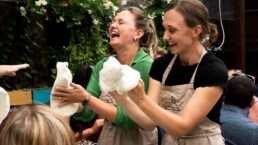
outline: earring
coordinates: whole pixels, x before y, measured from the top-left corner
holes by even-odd
[[[137,39],[135,36],[134,38],[135,42]]]

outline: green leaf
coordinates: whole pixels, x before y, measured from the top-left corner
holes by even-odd
[[[39,26],[43,31],[44,28],[42,24],[40,24],[37,20],[36,22],[37,26]]]

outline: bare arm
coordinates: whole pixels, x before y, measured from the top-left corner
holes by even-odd
[[[10,76],[16,76],[16,72],[21,69],[24,69],[29,67],[29,64],[21,64],[17,65],[0,65],[0,76],[5,76],[3,75]]]
[[[128,115],[131,119],[135,121],[139,126],[146,130],[152,130],[157,126],[140,108],[127,96],[119,96],[116,92],[112,92],[111,94],[112,96],[116,101]],[[150,94],[154,94],[152,96],[152,100],[154,100],[156,104],[158,101],[159,88],[160,84],[159,82],[154,80],[150,78],[149,82],[149,89],[148,93]],[[138,85],[139,87],[139,91],[138,89],[134,89],[135,92],[133,93],[138,93],[145,94],[144,89],[144,84],[142,80],[140,80]]]
[[[90,95],[91,96],[89,101],[87,105],[87,107],[91,108],[92,110],[101,116],[110,121],[114,123],[116,121],[117,109],[114,105],[107,103],[93,96],[92,96],[81,86],[74,83],[71,83],[71,87],[73,87],[73,89],[71,89],[64,87],[60,86],[56,86],[53,90],[51,94],[54,99],[59,99],[63,101],[64,102],[59,105],[62,106],[68,103],[82,103],[84,99],[88,98],[89,96]],[[78,108],[81,109],[81,107]]]
[[[76,132],[74,135],[76,141],[80,141],[81,140],[89,137],[94,134],[95,134],[100,130],[103,125],[104,121],[104,119],[97,119],[94,123],[92,127],[90,128],[85,129],[83,130],[81,138],[80,139],[79,132]]]
[[[222,88],[218,87],[205,87],[201,88],[197,88],[186,105],[183,109],[178,115],[170,112],[162,108],[145,94],[130,94],[133,96],[130,96],[139,107],[140,108],[155,122],[161,127],[166,130],[166,132],[176,138],[180,137],[186,134],[205,117],[207,116],[207,115],[219,99],[221,96],[223,92]]]

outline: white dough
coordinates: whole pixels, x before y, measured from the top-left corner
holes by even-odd
[[[57,85],[58,86],[64,86],[72,89],[69,84],[72,82],[72,76],[71,72],[68,67],[68,62],[57,62],[56,66],[57,68],[57,74],[56,79],[54,83],[53,87]],[[79,103],[71,103],[61,107],[56,106],[60,103],[60,100],[56,99],[53,99],[51,95],[50,100],[50,107],[56,112],[62,116],[67,117],[72,116],[77,110],[79,106]]]
[[[119,95],[122,95],[136,87],[140,79],[140,73],[137,71],[133,69],[127,65],[122,65],[122,67],[123,67],[121,72],[122,76],[117,87],[117,91]]]
[[[9,112],[10,108],[10,102],[8,93],[1,87],[0,88],[0,125],[5,118]]]
[[[102,92],[105,93],[107,93],[115,90],[121,95],[122,95],[136,87],[140,79],[140,73],[129,66],[127,65],[121,65],[118,61],[118,60],[113,57],[109,57],[109,59],[103,64],[103,68],[100,72],[100,76],[99,80],[100,80],[99,84]]]
[[[104,93],[108,93],[108,92],[116,90],[117,87],[120,79],[121,77],[121,73],[122,67],[120,63],[113,57],[109,57],[109,59],[103,64],[103,68],[100,72],[99,79],[100,80],[99,83],[101,90]]]

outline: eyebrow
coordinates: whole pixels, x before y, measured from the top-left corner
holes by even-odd
[[[126,21],[126,20],[121,18],[117,19],[113,18],[112,21],[118,21],[118,22],[122,21]]]

